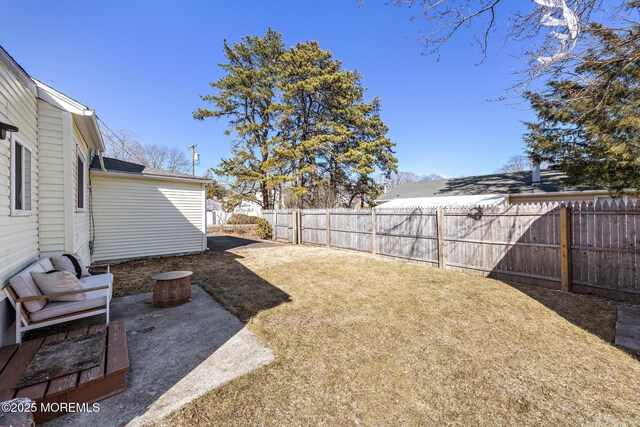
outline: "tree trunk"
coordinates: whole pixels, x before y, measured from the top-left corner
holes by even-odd
[[[262,199],[263,209],[271,209],[273,208],[268,188],[266,186],[264,183],[261,183],[261,187]]]

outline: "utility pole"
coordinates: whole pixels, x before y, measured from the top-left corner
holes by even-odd
[[[193,144],[187,148],[192,150],[192,176],[195,176],[195,162],[197,159],[198,155],[195,151],[195,149],[197,146],[196,144]]]

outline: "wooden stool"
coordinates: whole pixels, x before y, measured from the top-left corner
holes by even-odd
[[[173,307],[181,305],[191,300],[191,288],[190,277],[193,273],[190,271],[174,271],[158,274],[152,277],[155,282],[153,294],[153,302],[154,306],[162,308]]]

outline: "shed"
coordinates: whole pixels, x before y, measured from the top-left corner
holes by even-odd
[[[94,262],[128,259],[143,257],[202,252],[206,250],[205,190],[208,180],[199,177],[149,168],[139,164],[105,157],[96,157],[91,165],[91,196],[93,203],[93,227],[94,239],[93,258]]]

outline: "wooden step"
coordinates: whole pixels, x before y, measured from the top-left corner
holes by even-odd
[[[105,351],[102,364],[86,370],[50,380],[45,382],[18,389],[14,387],[41,346],[46,343],[79,336],[105,329],[105,325],[97,325],[51,336],[23,342],[21,346],[16,345],[0,347],[0,401],[18,397],[28,397],[35,401],[40,409],[41,404],[62,403],[92,403],[121,392],[126,388],[126,376],[129,369],[129,362],[125,326],[123,321],[113,321],[107,329]],[[44,413],[38,410],[33,414],[37,424],[53,419],[60,414],[56,412],[48,412]]]

